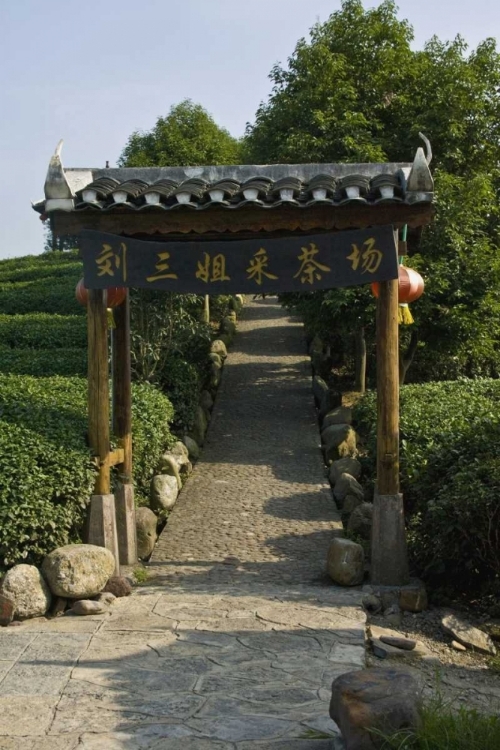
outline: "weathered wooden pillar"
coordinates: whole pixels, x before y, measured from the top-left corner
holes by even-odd
[[[403,499],[399,491],[399,343],[398,316],[398,279],[381,282],[377,306],[377,484],[374,499],[371,553],[371,581],[380,585],[403,585],[408,583],[409,575],[404,518]]]
[[[134,494],[132,470],[131,382],[130,321],[130,305],[129,290],[123,303],[114,309],[115,327],[112,332],[113,342],[113,431],[118,440],[119,448],[123,449],[123,462],[117,465],[118,481],[115,495],[116,517],[120,563],[124,565],[131,565],[137,563],[137,548]]]
[[[88,433],[90,446],[98,462],[98,474],[94,491],[96,495],[104,495],[110,493],[110,464],[109,460],[110,444],[109,401],[108,337],[108,329],[105,290],[89,290],[87,311],[88,315]]]

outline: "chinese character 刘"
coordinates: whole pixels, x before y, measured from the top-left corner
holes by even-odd
[[[306,283],[313,284],[315,280],[321,280],[322,277],[320,272],[329,272],[332,270],[327,266],[320,263],[314,257],[320,252],[314,243],[310,243],[309,247],[301,247],[302,253],[298,256],[298,260],[302,262],[298,272],[294,276],[294,278],[300,277],[301,283]]]
[[[204,261],[198,261],[198,267],[195,274],[196,278],[201,280],[206,283],[220,281],[229,281],[230,277],[226,273],[226,260],[224,254],[218,254],[212,258],[208,253],[204,252]]]
[[[170,252],[157,252],[158,260],[155,266],[156,270],[155,274],[146,278],[147,282],[152,282],[157,281],[163,279],[176,279],[178,278],[177,274],[170,272],[170,264],[169,266]]]
[[[253,258],[250,261],[250,265],[246,270],[248,276],[248,280],[255,280],[258,285],[261,285],[263,281],[263,277],[273,280],[275,280],[279,278],[266,270],[268,265],[269,260],[265,249],[263,247],[255,253]]]
[[[116,253],[110,244],[103,244],[102,249],[96,259],[96,263],[98,267],[98,277],[107,275],[114,277],[116,272],[121,269],[122,275],[122,282],[126,281],[127,277],[126,254],[127,248],[125,243],[121,243],[119,249]]]
[[[361,272],[364,273],[368,272],[372,274],[377,271],[381,263],[383,256],[382,252],[375,248],[375,238],[369,238],[364,242],[362,246],[364,250],[361,252],[356,244],[352,244],[352,253],[346,259],[352,261],[352,269],[357,271],[361,260]]]

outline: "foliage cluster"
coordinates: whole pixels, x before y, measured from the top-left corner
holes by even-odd
[[[464,376],[497,376],[500,367],[499,240],[498,191],[499,187],[498,146],[500,131],[500,58],[493,39],[487,39],[470,52],[460,36],[448,43],[434,37],[420,50],[412,49],[413,31],[408,21],[398,19],[396,3],[388,0],[366,10],[360,0],[342,0],[341,9],[313,27],[309,39],[300,39],[286,66],[277,65],[271,70],[272,94],[257,110],[255,122],[248,126],[244,146],[250,163],[285,162],[315,162],[412,161],[421,131],[432,140],[437,212],[435,223],[420,235],[410,233],[408,265],[416,267],[424,276],[427,288],[422,300],[411,306],[415,321],[412,332],[402,331],[402,347],[408,364],[414,354],[415,367],[407,373],[415,382]],[[369,369],[373,372],[374,316],[369,289],[318,292],[305,303],[311,323],[311,335],[337,332],[337,353],[349,365],[353,358],[353,333],[362,328],[366,339]],[[296,296],[287,303],[300,301]]]
[[[500,381],[491,379],[461,380],[453,382],[440,382],[404,386],[401,390],[401,414],[400,427],[402,491],[404,495],[410,551],[417,571],[434,585],[454,587],[455,591],[480,593],[488,588],[498,590],[500,586],[500,507],[498,503],[500,488]],[[368,452],[364,460],[368,476],[375,476],[376,436],[376,395],[370,391],[355,406],[354,421]]]
[[[457,708],[445,703],[440,695],[423,705],[420,712],[421,718],[420,726],[416,729],[407,729],[401,730],[390,736],[384,737],[385,742],[381,739],[380,743],[383,750],[496,750],[500,745],[500,717],[493,715],[487,715],[462,705]]]
[[[87,381],[80,377],[37,377],[2,374],[0,378],[0,567],[26,560],[37,562],[53,548],[79,539],[89,498],[92,492],[96,469],[86,441],[87,421]],[[150,479],[163,451],[173,440],[169,426],[174,412],[169,400],[156,389],[146,384],[133,384],[134,478],[139,498],[147,495]]]

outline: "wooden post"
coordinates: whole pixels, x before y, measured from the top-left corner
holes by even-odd
[[[137,561],[137,548],[132,460],[131,393],[130,311],[129,290],[123,303],[114,309],[115,327],[112,332],[113,350],[113,431],[118,440],[119,447],[123,450],[123,461],[117,465],[119,480],[115,495],[116,517],[120,563],[124,565],[134,565]]]
[[[132,483],[132,442],[131,419],[131,366],[130,343],[130,308],[129,293],[127,289],[127,294],[123,303],[114,309],[114,315],[115,327],[112,332],[113,342],[113,432],[118,439],[119,447],[124,449],[124,456],[123,463],[117,466],[121,481],[125,484]]]
[[[377,487],[374,499],[371,556],[371,578],[373,583],[381,585],[405,585],[409,578],[402,496],[399,492],[399,360],[398,299],[398,280],[381,282],[377,306]]]
[[[88,315],[88,433],[90,446],[97,459],[99,471],[94,490],[95,495],[107,495],[110,491],[110,468],[109,461],[110,439],[109,406],[108,331],[106,303],[106,290],[89,290],[87,311]]]

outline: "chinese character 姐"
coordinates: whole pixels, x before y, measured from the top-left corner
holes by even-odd
[[[119,249],[116,253],[110,244],[103,244],[102,249],[96,259],[96,263],[98,267],[98,277],[106,275],[114,277],[116,271],[122,270],[122,281],[125,282],[127,278],[126,253],[127,249],[126,244],[122,242]]]
[[[279,278],[266,270],[267,268],[269,259],[265,249],[263,247],[255,253],[253,258],[250,261],[250,265],[246,270],[248,276],[248,280],[255,280],[258,285],[261,285],[263,281],[263,277],[273,280],[275,280]]]
[[[155,266],[156,270],[155,274],[146,278],[147,282],[152,282],[157,281],[163,279],[176,279],[178,278],[177,274],[171,272],[169,263],[170,253],[168,252],[157,252],[158,260]]]
[[[375,238],[368,238],[363,244],[364,251],[360,251],[356,244],[352,244],[352,253],[346,259],[352,261],[352,269],[357,271],[361,260],[361,272],[364,273],[368,272],[372,274],[377,271],[381,263],[383,256],[382,252],[375,248]]]
[[[198,261],[198,267],[195,276],[206,283],[220,281],[227,281],[231,279],[226,273],[226,260],[224,254],[218,254],[212,258],[206,251],[204,254],[204,261]]]
[[[314,243],[310,243],[309,247],[301,247],[302,253],[298,256],[298,260],[302,262],[298,272],[294,275],[294,279],[300,276],[301,283],[306,283],[313,284],[315,280],[319,280],[322,278],[320,272],[329,272],[332,270],[327,266],[320,263],[314,257],[320,252]]]

